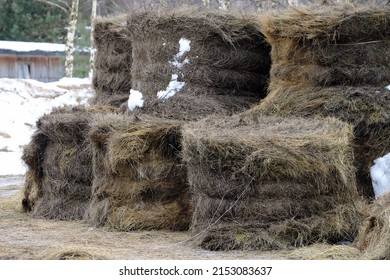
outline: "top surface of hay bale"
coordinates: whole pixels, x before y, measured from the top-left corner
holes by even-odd
[[[129,32],[135,37],[143,36],[161,35],[180,36],[187,35],[191,38],[200,38],[204,40],[208,39],[217,38],[223,42],[233,45],[237,42],[245,40],[253,40],[254,37],[262,38],[263,37],[259,30],[259,27],[253,16],[215,11],[204,9],[185,8],[172,11],[151,11],[133,14],[129,15],[127,23],[129,28]]]
[[[368,5],[356,6],[352,4],[348,5],[326,6],[328,7],[318,6],[295,7],[281,13],[271,13],[261,18],[262,30],[266,36],[271,41],[275,41],[285,38],[300,41],[307,41],[313,44],[318,43],[322,44],[331,43],[349,43],[364,42],[383,39],[390,36],[390,9],[388,6]]]
[[[126,29],[126,15],[120,15],[113,17],[99,17],[95,18],[93,22],[94,30],[93,36],[94,38],[94,42],[98,48],[100,45],[108,45],[113,42],[111,40],[120,38],[124,39],[127,38],[125,31]]]

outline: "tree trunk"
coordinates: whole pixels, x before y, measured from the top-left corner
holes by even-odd
[[[97,0],[92,0],[92,4],[91,21],[91,30],[90,39],[91,43],[90,54],[90,60],[89,65],[90,69],[89,74],[90,79],[94,78],[93,77],[95,64],[95,46],[93,37],[94,31],[94,24],[93,24],[97,14]]]
[[[73,73],[73,69],[74,49],[74,40],[76,28],[78,12],[79,2],[79,0],[72,0],[72,4],[71,8],[69,24],[66,43],[65,56],[65,77],[72,77]]]

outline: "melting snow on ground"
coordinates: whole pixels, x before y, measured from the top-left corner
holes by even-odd
[[[66,105],[85,105],[93,93],[89,79],[65,78],[57,82],[49,83],[44,83],[34,80],[27,80],[2,78],[0,81],[0,112],[1,116],[0,129],[0,176],[5,175],[17,175],[25,173],[26,168],[22,162],[21,158],[23,146],[30,142],[30,138],[35,129],[35,124],[40,116],[51,111],[53,107],[58,107]]]
[[[375,196],[376,197],[380,196],[390,191],[390,153],[386,155],[375,160],[374,161],[374,165],[370,168],[370,172],[372,180]]]
[[[174,59],[169,63],[171,64],[177,68],[180,73],[181,68],[186,64],[190,62],[188,58],[182,59],[183,55],[192,49],[190,47],[191,41],[185,38],[181,38],[179,41],[179,52],[175,55]],[[185,82],[182,82],[178,81],[179,74],[176,73],[172,74],[171,79],[166,89],[158,92],[157,95],[158,99],[167,99],[173,96],[178,92],[185,86]]]
[[[136,108],[139,107],[143,107],[144,102],[143,98],[143,94],[139,91],[138,91],[131,89],[130,91],[130,95],[128,101],[128,107],[130,111],[132,111]]]

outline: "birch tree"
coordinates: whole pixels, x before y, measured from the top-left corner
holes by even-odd
[[[90,56],[90,60],[89,65],[90,69],[89,74],[90,79],[92,79],[93,75],[94,68],[95,62],[95,48],[93,35],[94,33],[94,25],[93,23],[96,17],[97,13],[97,0],[92,0],[91,22],[91,30],[90,39],[91,43]]]
[[[53,6],[59,8],[63,12],[69,15],[69,22],[67,30],[67,35],[65,45],[65,77],[72,77],[73,73],[74,46],[74,41],[78,14],[79,0],[71,0],[71,6],[69,0],[36,0],[39,2],[45,3]]]
[[[73,75],[73,71],[74,49],[74,41],[76,29],[77,20],[78,14],[79,0],[72,0],[72,4],[70,12],[69,25],[67,35],[66,45],[65,52],[65,77],[72,77]]]

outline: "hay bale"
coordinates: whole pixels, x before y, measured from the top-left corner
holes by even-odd
[[[263,33],[272,46],[271,56],[273,61],[270,76],[269,94],[254,111],[271,115],[309,117],[313,116],[336,117],[353,125],[355,140],[354,144],[359,188],[360,193],[368,197],[373,195],[369,174],[369,168],[372,164],[373,160],[390,152],[389,127],[390,122],[389,105],[390,92],[385,88],[390,82],[390,34],[389,30],[390,12],[389,7],[369,6],[338,5],[327,7],[301,7],[288,10],[282,13],[270,13],[260,18]]]
[[[256,112],[270,115],[312,117],[310,116],[336,117],[353,125],[354,129],[354,139],[355,163],[360,192],[367,197],[372,197],[373,195],[369,170],[372,165],[374,160],[390,152],[390,117],[389,113],[390,107],[390,92],[383,87],[331,87],[325,88],[315,87],[289,86],[283,83],[278,85],[274,84],[270,86],[271,91],[270,96],[259,105],[247,112],[252,113]]]
[[[92,103],[98,105],[112,105],[118,107],[123,103],[127,101],[131,87],[132,47],[131,41],[126,31],[126,17],[123,15],[112,17],[100,17],[95,19],[93,23],[94,27],[94,31],[93,36],[96,49],[94,74],[93,79],[93,87],[96,93]]]
[[[332,118],[307,120],[299,118],[285,118],[243,114],[230,118],[210,118],[186,125],[183,132],[183,157],[188,169],[188,178],[193,196],[193,213],[192,232],[203,248],[214,250],[247,249],[269,250],[274,249],[285,249],[291,246],[301,246],[319,242],[336,242],[340,240],[354,240],[360,222],[363,204],[357,192],[353,163],[353,155],[350,143],[352,136],[352,126]]]
[[[54,109],[51,113],[43,116],[37,121],[37,129],[34,133],[30,142],[25,148],[23,154],[23,159],[28,168],[24,189],[23,207],[25,211],[32,211],[34,216],[52,219],[81,219],[90,198],[92,182],[92,150],[87,138],[89,127],[89,123],[93,114],[105,110],[112,110],[112,108],[87,108],[81,107],[66,107]]]
[[[93,153],[93,171],[94,175],[92,191],[92,199],[86,214],[85,219],[98,226],[106,226],[116,230],[127,231],[141,229],[155,229],[184,230],[188,229],[191,215],[186,177],[186,170],[181,163],[179,155],[181,150],[181,123],[172,121],[165,121],[153,118],[132,119],[124,115],[107,115],[94,120],[90,134]]]
[[[369,215],[360,229],[357,239],[357,246],[362,252],[364,259],[374,259],[378,260],[381,259],[390,260],[390,193],[376,198],[370,206]]]
[[[267,84],[270,65],[269,48],[263,37],[256,22],[253,17],[217,11],[208,11],[204,9],[187,9],[168,11],[153,11],[133,13],[128,16],[127,23],[133,45],[132,89],[142,93],[144,101],[144,111],[160,116],[172,118],[181,113],[188,118],[196,119],[208,115],[209,110],[202,109],[212,103],[218,104],[213,111],[219,112],[219,106],[224,114],[244,110],[264,97]],[[173,97],[158,97],[158,93],[168,89],[169,84],[173,86],[178,83],[182,84],[171,91]],[[163,103],[181,105],[172,107]],[[235,104],[240,97],[243,101]],[[196,103],[191,103],[198,99]]]

